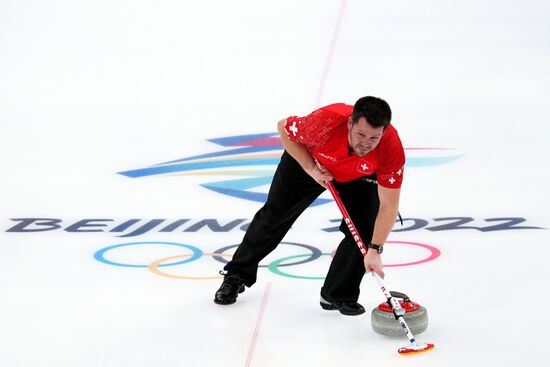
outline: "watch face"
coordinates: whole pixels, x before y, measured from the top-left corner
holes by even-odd
[[[370,248],[375,250],[380,254],[382,254],[383,250],[383,246],[382,245],[378,245],[374,244],[370,243],[372,244],[369,244],[368,248]]]

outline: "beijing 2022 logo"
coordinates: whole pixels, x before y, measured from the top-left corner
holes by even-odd
[[[268,194],[258,191],[261,186],[269,185],[281,156],[283,148],[277,132],[261,134],[232,136],[208,140],[222,148],[215,152],[182,158],[143,168],[124,171],[118,174],[135,179],[150,176],[178,175],[191,176],[210,176],[225,177],[227,179],[201,183],[201,186],[216,193],[239,199],[264,203]],[[202,251],[202,245],[176,242],[153,241],[149,240],[110,244],[95,251],[92,258],[106,265],[129,269],[144,268],[160,276],[181,279],[212,279],[218,277],[216,269],[228,261],[238,244],[221,243],[215,251]],[[157,218],[148,220],[135,218],[120,221],[112,218],[84,218],[67,222],[61,218],[10,218],[17,223],[5,231],[11,233],[31,233],[53,231],[75,234],[82,233],[108,233],[121,238],[136,237],[155,232],[164,234],[177,233],[195,233],[199,231],[222,233],[245,231],[248,225],[246,218],[234,218],[222,223],[216,218],[195,219],[187,218],[168,219]],[[481,219],[460,215],[433,218],[403,218],[404,225],[394,228],[391,232],[427,231],[434,232],[464,230],[485,233],[499,231],[545,229],[527,224],[524,217],[494,217]],[[319,276],[300,274],[294,267],[320,259],[333,256],[331,250],[322,250],[311,244],[283,241],[281,245],[286,253],[281,258],[269,261],[259,266],[281,276],[303,279],[323,279]],[[407,168],[436,166],[452,162],[465,155],[456,149],[437,147],[405,147]],[[389,260],[385,267],[418,265],[437,259],[441,253],[435,246],[420,242],[390,240],[385,243],[403,248],[410,258]],[[179,269],[202,259],[210,259],[212,268],[205,275],[176,274],[166,269]],[[341,218],[327,218],[327,222],[321,225],[320,230],[326,233],[337,232]],[[333,200],[318,198],[311,206],[321,205]]]

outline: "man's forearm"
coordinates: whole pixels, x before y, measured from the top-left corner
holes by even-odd
[[[390,207],[390,205],[386,205],[385,207],[380,207],[378,215],[376,219],[375,224],[372,240],[372,243],[383,245],[388,237],[395,223],[395,219],[397,216],[397,208]]]
[[[373,235],[371,242],[373,243],[382,245],[388,237],[394,225],[397,216],[399,203],[400,189],[395,189],[379,188],[380,204],[379,211],[375,223]]]

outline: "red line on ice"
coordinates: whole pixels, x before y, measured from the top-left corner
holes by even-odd
[[[268,297],[270,292],[271,282],[268,282],[264,294],[255,328],[252,339],[247,358],[246,362],[245,367],[249,367],[251,363],[252,357],[260,328],[261,326],[263,315],[267,302]]]

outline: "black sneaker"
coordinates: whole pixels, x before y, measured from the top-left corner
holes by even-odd
[[[214,303],[222,305],[227,305],[235,303],[239,293],[244,292],[245,288],[245,284],[241,277],[237,275],[233,274],[226,274],[222,284],[215,294]]]
[[[366,312],[365,311],[364,307],[360,304],[356,302],[331,302],[327,300],[322,296],[320,298],[320,303],[321,307],[325,310],[338,310],[341,314],[351,316],[360,315]]]

